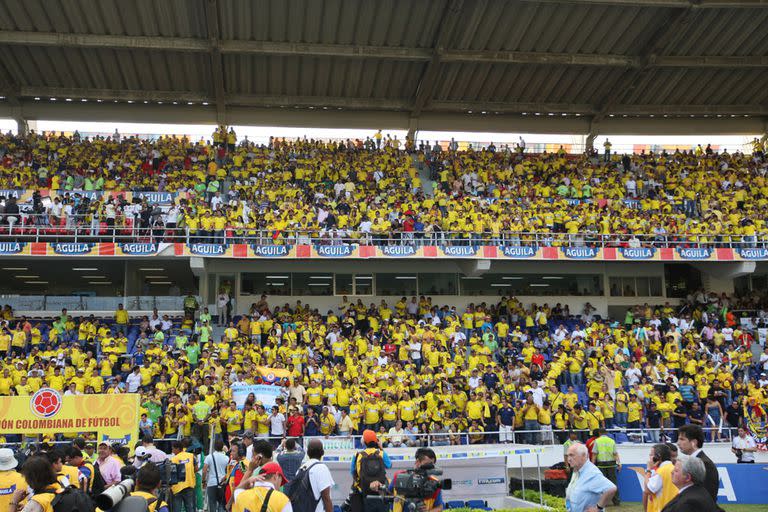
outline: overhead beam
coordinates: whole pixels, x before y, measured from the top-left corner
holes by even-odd
[[[720,115],[724,116],[733,115],[764,115],[768,114],[768,105],[750,104],[734,104],[730,105],[616,105],[611,112],[612,115],[691,115],[697,116],[704,115]]]
[[[768,0],[521,0],[534,3],[552,3],[578,5],[587,5],[591,4],[623,6],[683,8],[691,6],[698,9],[716,9],[739,8],[752,8],[764,6],[768,6]]]
[[[465,63],[510,64],[540,64],[563,65],[604,66],[635,66],[639,64],[638,60],[632,56],[612,55],[584,54],[533,52],[453,50],[446,50],[441,53],[441,61],[447,63]]]
[[[70,47],[77,48],[101,48],[161,50],[189,52],[206,52],[210,50],[210,42],[204,39],[194,38],[106,35],[47,32],[19,31],[0,30],[0,43],[5,45]]]
[[[329,109],[377,110],[403,111],[411,107],[408,101],[368,98],[322,97],[314,96],[280,96],[258,95],[228,95],[226,101],[228,105],[255,107],[273,107],[292,108],[296,107],[311,108],[320,110]]]
[[[18,31],[0,31],[0,44],[26,46],[89,48],[137,49],[205,53],[258,55],[330,57],[339,58],[369,58],[423,62],[431,61],[435,52],[428,48],[281,42],[225,40],[218,39],[218,28],[211,25],[210,30],[217,34],[217,38],[201,39],[191,38],[70,34]],[[644,65],[643,58],[626,55],[469,50],[438,49],[440,61],[447,63],[465,63],[558,65],[636,67]],[[745,68],[759,68],[768,66],[768,56],[649,56],[647,63],[648,67]]]
[[[491,114],[498,112],[503,113],[525,113],[533,115],[541,114],[546,116],[550,114],[554,115],[569,114],[588,114],[593,112],[593,106],[588,104],[547,103],[527,102],[474,102],[452,101],[431,101],[427,110],[431,112],[460,112],[478,114],[488,113]]]
[[[50,87],[35,87],[21,86],[19,90],[19,95],[28,98],[34,98],[38,97],[48,102],[50,98],[54,98],[58,101],[65,102],[70,99],[74,102],[81,102],[81,99],[124,102],[138,102],[188,103],[206,103],[211,101],[210,95],[205,92],[125,90],[101,89],[64,88]]]
[[[41,103],[56,97],[57,103],[80,103],[82,99],[92,101],[144,104],[142,103],[171,105],[175,102],[180,105],[214,103],[207,91],[158,91],[33,87],[23,86],[17,89],[17,95],[28,100],[40,98]],[[225,106],[268,108],[333,110],[410,111],[411,103],[406,100],[313,96],[245,95],[224,95]],[[485,113],[519,114],[524,113],[535,117],[537,112],[543,117],[557,117],[563,114],[588,116],[596,113],[594,106],[586,104],[517,102],[489,102],[433,101],[425,111],[437,113],[471,113],[475,115]],[[608,114],[619,115],[749,115],[753,116],[768,115],[768,105],[746,104],[724,105],[630,105],[616,104]]]
[[[311,43],[226,40],[218,43],[223,54],[242,54],[265,55],[334,57],[349,58],[374,58],[413,61],[427,61],[431,59],[432,53],[429,48],[421,48],[386,46],[352,45]]]

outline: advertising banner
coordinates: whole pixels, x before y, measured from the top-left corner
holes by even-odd
[[[30,253],[27,243],[17,242],[0,242],[0,255],[6,256],[7,255],[29,255]]]
[[[737,248],[687,247],[667,248],[644,247],[630,248],[626,247],[554,246],[487,245],[475,246],[452,245],[448,246],[422,245],[402,245],[380,246],[351,244],[333,245],[270,245],[233,243],[231,238],[227,244],[211,243],[123,242],[84,242],[66,241],[62,242],[4,241],[0,230],[0,256],[151,256],[159,253],[169,246],[174,246],[173,255],[179,257],[199,256],[209,258],[263,259],[396,259],[488,259],[597,261],[706,261],[721,262],[768,261],[768,248]]]
[[[318,436],[305,436],[303,440],[305,448],[309,440],[316,439],[322,440],[325,451],[336,450],[354,450],[355,446],[354,439],[350,437],[332,436],[334,437]]]
[[[137,439],[139,419],[139,394],[96,394],[65,396],[55,390],[48,388],[42,388],[31,396],[8,396],[0,397],[0,431],[31,436],[67,433],[86,433],[95,432],[99,442],[103,441],[111,443],[116,442],[133,447]]]
[[[253,393],[257,402],[261,402],[268,411],[275,403],[275,399],[281,395],[281,387],[277,386],[261,384],[256,385],[244,384],[233,384],[231,387],[233,400],[236,402],[238,409],[242,409],[249,395]]]
[[[755,485],[756,482],[765,482],[768,465],[760,464],[718,464],[717,467],[720,478],[720,486],[718,494],[718,503],[761,504],[768,504],[768,485]],[[645,466],[623,466],[622,470],[617,473],[621,501],[642,501],[642,486],[644,479]]]

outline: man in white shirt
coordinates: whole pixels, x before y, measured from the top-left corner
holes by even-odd
[[[396,447],[400,447],[403,443],[403,439],[405,435],[401,420],[397,420],[395,426],[389,429],[387,436],[389,440],[389,446]]]
[[[300,467],[298,474],[303,474],[301,470],[307,470],[309,477],[310,488],[313,494],[313,498],[317,501],[315,512],[333,512],[333,504],[331,498],[331,490],[335,484],[330,471],[328,467],[321,462],[324,452],[322,441],[318,439],[311,439],[307,444],[306,454],[310,459]]]
[[[733,439],[731,451],[738,457],[737,463],[755,463],[755,453],[757,450],[756,443],[753,437],[747,433],[743,427],[738,429],[738,436]]]
[[[534,403],[539,407],[543,407],[544,398],[547,396],[543,388],[539,387],[538,382],[536,381],[531,381],[532,388],[529,392],[532,394]]]
[[[139,366],[134,366],[132,373],[128,375],[126,379],[127,389],[127,393],[137,393],[141,384],[142,379]]]
[[[270,426],[270,435],[274,437],[282,437],[285,433],[285,416],[279,412],[278,406],[272,406],[272,413],[269,418]]]

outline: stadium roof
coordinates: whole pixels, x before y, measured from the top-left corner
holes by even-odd
[[[397,113],[393,119],[415,125],[423,118],[442,114],[519,116],[523,114],[585,117],[578,123],[596,123],[613,116],[768,116],[768,38],[763,36],[768,17],[768,0],[536,0],[131,0],[3,0],[0,4],[0,88],[14,117],[39,117],[44,108],[65,114],[66,106],[49,106],[50,99],[144,105],[167,109],[168,103],[197,107],[195,117],[231,123],[249,118],[248,113],[284,109]],[[72,117],[91,108],[84,105],[69,105]]]

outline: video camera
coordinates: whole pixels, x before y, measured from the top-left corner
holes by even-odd
[[[452,479],[439,479],[433,477],[442,476],[443,471],[430,464],[424,465],[417,469],[413,469],[405,471],[396,475],[393,483],[393,487],[397,495],[408,500],[422,500],[430,498],[439,490],[444,489],[449,491],[452,487]]]

